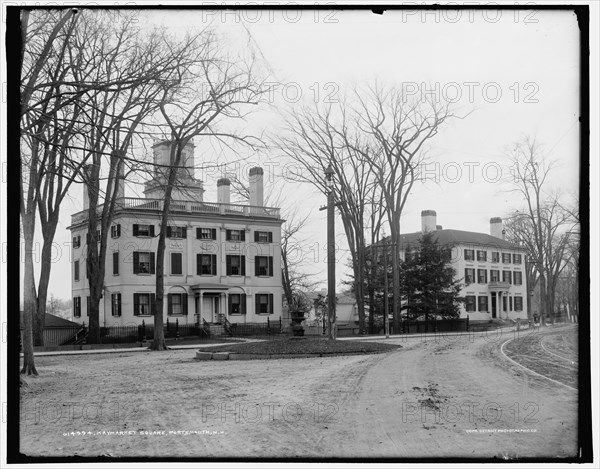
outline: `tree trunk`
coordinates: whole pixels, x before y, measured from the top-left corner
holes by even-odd
[[[89,200],[88,221],[87,248],[86,270],[87,274],[90,294],[89,295],[89,303],[87,307],[89,311],[89,315],[88,319],[89,323],[87,342],[93,344],[100,343],[99,302],[102,295],[103,277],[103,269],[100,269],[100,261],[98,251],[98,238],[97,234],[98,226],[98,217],[97,212],[99,188],[99,164],[93,164],[87,178],[88,183],[87,187]]]
[[[35,226],[34,213],[22,213],[25,254],[24,252],[24,299],[22,347],[24,358],[21,374],[34,375],[38,375],[35,365],[34,359],[33,340],[33,317],[36,311],[37,306],[33,260],[33,241]]]
[[[392,245],[391,249],[392,255],[393,290],[393,333],[398,334],[401,328],[401,314],[400,269],[400,264],[398,256],[399,251],[398,250],[399,234],[396,229],[392,229]]]

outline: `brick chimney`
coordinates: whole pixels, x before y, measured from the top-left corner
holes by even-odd
[[[437,226],[436,225],[436,221],[437,215],[434,210],[424,210],[421,212],[422,224],[422,231],[423,233],[427,232],[436,231]]]
[[[260,167],[254,167],[249,170],[249,204],[252,206],[264,206],[263,181],[263,169]]]
[[[501,217],[494,217],[490,219],[490,235],[503,240],[505,239],[505,231],[503,225],[503,221]]]
[[[230,204],[230,180],[226,178],[220,178],[217,182],[217,202],[221,204]]]

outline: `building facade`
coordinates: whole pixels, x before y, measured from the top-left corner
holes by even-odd
[[[460,293],[466,300],[461,307],[461,317],[473,320],[510,319],[528,318],[527,303],[528,288],[526,282],[525,265],[527,253],[525,249],[510,243],[505,239],[502,219],[498,217],[490,218],[490,234],[442,228],[437,222],[437,213],[432,210],[424,210],[421,214],[422,228],[420,232],[401,235],[400,257],[404,260],[410,251],[417,248],[422,234],[426,232],[435,232],[435,238],[441,246],[452,246],[452,264],[458,278],[464,285]]]
[[[164,319],[183,324],[221,323],[225,317],[232,323],[261,323],[280,319],[282,313],[281,236],[282,219],[278,208],[265,207],[263,203],[263,169],[256,167],[249,170],[250,201],[248,205],[230,204],[230,181],[224,177],[217,181],[217,202],[204,202],[202,182],[194,178],[194,148],[190,143],[181,157],[183,162],[174,189],[166,235],[166,245],[164,261]],[[114,217],[108,238],[103,296],[100,303],[100,322],[101,326],[134,325],[152,322],[155,301],[156,255],[162,208],[164,201],[165,176],[160,169],[169,164],[170,144],[162,142],[154,145],[155,174],[152,181],[145,184],[145,198],[124,198],[123,180],[121,179]],[[89,287],[86,272],[87,201],[83,200],[85,210],[72,216],[71,230],[73,242],[72,275],[73,321],[88,323],[89,301]]]

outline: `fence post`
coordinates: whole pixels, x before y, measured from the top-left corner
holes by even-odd
[[[169,319],[170,318],[167,318],[166,327],[166,332],[168,333],[170,328]]]
[[[279,320],[279,331],[281,334],[282,330],[282,319],[280,315]]]
[[[145,322],[143,319],[141,327],[141,340],[142,342],[146,339],[145,334]]]
[[[176,330],[176,338],[179,338],[179,333],[178,318],[176,318],[176,326],[175,324]]]
[[[271,318],[267,317],[267,335],[270,335],[270,319]]]

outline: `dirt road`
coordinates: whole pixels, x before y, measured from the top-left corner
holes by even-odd
[[[142,353],[38,358],[39,377],[23,392],[21,419],[21,449],[25,454],[54,456],[65,455],[99,456],[244,457],[374,458],[385,457],[492,457],[505,458],[575,456],[577,437],[577,392],[527,372],[504,358],[500,351],[502,343],[513,336],[485,337],[474,335],[436,338],[415,338],[401,341],[401,351],[378,355],[264,361],[198,362],[192,359],[194,352],[183,350],[160,353]]]

